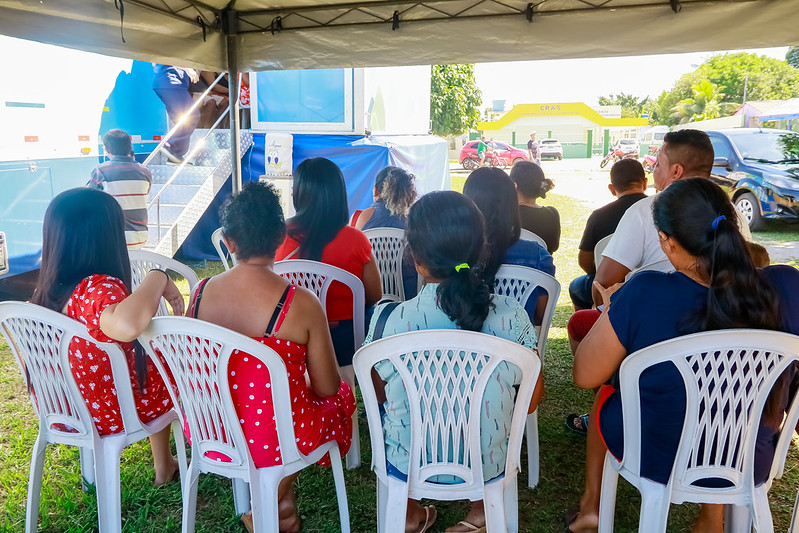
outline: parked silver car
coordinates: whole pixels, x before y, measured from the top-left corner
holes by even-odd
[[[562,146],[558,139],[550,138],[541,140],[539,144],[540,155],[541,159],[548,158],[563,160],[563,151]]]

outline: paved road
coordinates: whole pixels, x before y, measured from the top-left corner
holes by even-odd
[[[552,193],[571,197],[578,200],[591,209],[604,205],[613,199],[607,187],[609,180],[609,170],[598,168],[602,157],[597,156],[591,159],[567,159],[560,161],[542,161],[542,167],[546,175],[556,183]],[[782,263],[792,261],[799,261],[799,226],[796,226],[796,240],[792,242],[773,241],[760,238],[755,233],[755,240],[766,247],[769,251],[772,261]],[[451,164],[450,168],[453,175],[469,175],[466,171],[458,164]],[[646,194],[655,194],[654,188],[650,188]]]

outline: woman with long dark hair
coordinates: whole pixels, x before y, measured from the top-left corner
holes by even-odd
[[[375,179],[373,195],[374,201],[372,206],[360,212],[353,224],[356,228],[364,230],[387,227],[405,229],[407,220],[407,213],[417,196],[415,185],[415,177],[404,169],[394,166],[387,166],[378,173]]]
[[[424,195],[410,208],[406,237],[417,270],[426,283],[417,296],[391,309],[381,305],[375,309],[366,342],[374,341],[377,321],[384,321],[383,336],[425,329],[461,329],[486,333],[514,341],[535,351],[536,347],[535,331],[526,313],[514,298],[491,295],[479,269],[485,246],[483,217],[473,202],[463,195],[453,191],[439,192]],[[489,381],[484,399],[495,407],[481,418],[481,433],[484,479],[490,480],[502,474],[505,462],[506,429],[512,413],[514,384],[521,378],[516,367],[503,362]],[[386,435],[386,455],[389,471],[407,475],[410,426],[407,398],[400,378],[391,363],[385,361],[376,365],[376,371],[385,383],[386,409],[384,428]],[[416,501],[409,501],[406,519],[406,531],[423,533],[434,523],[436,515],[435,507],[421,507]],[[475,531],[485,525],[485,512],[481,501],[474,503],[465,520],[449,528],[448,532]],[[534,408],[544,391],[540,376],[533,397]]]
[[[294,259],[308,259],[322,262],[347,270],[363,281],[367,307],[377,302],[382,296],[380,275],[367,238],[361,231],[348,225],[348,214],[346,188],[343,175],[336,164],[326,158],[310,158],[299,164],[294,173],[293,198],[296,215],[287,221],[287,237],[275,254],[275,260]],[[335,283],[329,289],[327,300],[327,316],[339,366],[350,366],[355,349],[351,324],[352,318],[352,295],[345,286]]]
[[[471,172],[464,185],[463,194],[472,199],[484,216],[486,228],[487,251],[482,274],[489,287],[493,287],[495,275],[502,264],[518,265],[533,268],[554,276],[555,270],[552,257],[548,251],[537,242],[520,239],[520,217],[517,208],[517,195],[514,183],[504,171],[498,168],[482,167]],[[541,290],[529,298],[526,310],[533,321],[537,306],[541,315],[546,304],[546,294]],[[543,297],[541,305],[536,304]],[[540,323],[540,317],[534,322]]]
[[[43,227],[42,265],[32,302],[64,314],[84,324],[91,336],[100,342],[117,342],[125,354],[130,373],[135,379],[133,394],[139,417],[144,424],[168,412],[172,407],[168,391],[156,368],[135,340],[157,312],[161,297],[167,299],[176,314],[183,314],[184,299],[169,277],[161,270],[151,271],[136,290],[131,292],[131,270],[124,233],[124,216],[119,203],[111,196],[101,191],[87,188],[76,188],[64,192],[55,197],[46,210]],[[126,383],[113,383],[110,362],[106,353],[94,345],[75,339],[70,343],[69,356],[71,369],[100,435],[124,432],[115,386],[130,386]],[[169,427],[150,437],[156,473],[155,484],[162,484],[172,480],[179,468],[169,448]]]
[[[518,208],[520,215],[522,228],[532,232],[539,236],[546,242],[548,252],[552,254],[559,248],[561,230],[559,212],[553,206],[542,206],[537,203],[538,198],[544,199],[546,195],[554,186],[552,180],[546,178],[543,171],[539,165],[530,161],[519,161],[511,168],[510,177],[516,185],[518,197]]]
[[[202,279],[193,295],[189,315],[233,330],[253,338],[276,351],[284,360],[289,379],[297,446],[302,453],[309,453],[325,442],[337,440],[341,454],[345,454],[350,446],[355,399],[350,388],[340,377],[324,311],[315,295],[288,282],[272,271],[275,251],[285,237],[286,229],[278,197],[272,187],[260,182],[246,184],[239,194],[232,196],[221,208],[222,233],[227,247],[237,257],[237,266],[212,278]],[[280,444],[277,439],[269,388],[269,373],[258,361],[244,353],[235,353],[230,360],[231,395],[256,467],[273,466],[280,460]],[[300,525],[292,483],[297,474],[283,478],[278,488],[280,532],[298,532]],[[252,516],[248,513],[242,519],[252,531]]]
[[[773,266],[758,270],[753,263],[737,224],[737,215],[725,192],[707,179],[693,178],[675,181],[654,199],[653,216],[663,250],[676,271],[669,273],[646,271],[638,273],[622,286],[605,290],[605,307],[600,318],[576,351],[573,370],[575,384],[584,388],[601,387],[594,405],[588,430],[585,491],[581,499],[580,512],[570,520],[570,530],[575,531],[596,531],[603,461],[606,449],[618,457],[622,454],[621,396],[612,385],[620,364],[628,354],[664,340],[701,331],[730,328],[753,328],[785,331],[799,335],[799,304],[796,299],[781,296],[799,292],[799,271],[789,266]],[[668,483],[682,429],[686,402],[680,374],[672,364],[662,363],[643,372],[640,383],[642,412],[641,476],[659,483]],[[774,440],[787,400],[784,387],[791,375],[786,374],[771,395],[759,433],[755,467],[755,483],[762,483],[767,477],[774,451]],[[722,531],[722,507],[705,505],[697,523],[695,531]]]

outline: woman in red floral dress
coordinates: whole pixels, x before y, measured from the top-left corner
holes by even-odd
[[[247,185],[224,205],[221,212],[222,232],[228,249],[236,256],[238,263],[233,269],[201,282],[193,295],[189,315],[220,325],[258,340],[278,353],[286,364],[292,401],[294,429],[299,451],[307,453],[328,441],[337,441],[342,455],[349,449],[352,432],[352,415],[355,409],[355,399],[349,386],[341,380],[324,310],[313,293],[290,284],[272,271],[275,251],[285,238],[286,228],[278,197],[270,185],[256,182]],[[274,419],[268,371],[257,360],[242,352],[234,352],[230,359],[229,376],[232,397],[256,467],[273,466],[281,460]],[[295,474],[284,479],[278,487],[280,532],[299,532],[300,525],[292,484]],[[251,515],[244,515],[244,523],[251,529]]]
[[[155,314],[162,296],[167,299],[176,314],[182,314],[185,306],[182,295],[164,271],[151,271],[136,290],[131,292],[131,272],[124,233],[124,219],[121,207],[113,197],[99,190],[79,188],[62,192],[50,204],[45,214],[41,271],[32,302],[62,313],[84,324],[92,337],[100,342],[117,342],[125,354],[130,373],[132,390],[139,418],[144,423],[152,421],[170,410],[172,406],[168,391],[157,370],[135,340]],[[73,339],[69,348],[70,367],[99,434],[106,435],[124,431],[109,359],[105,352],[85,341]],[[179,467],[169,448],[169,425],[164,430],[150,437],[155,469],[155,484],[162,484],[172,480]]]

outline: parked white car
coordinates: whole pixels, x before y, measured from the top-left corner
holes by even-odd
[[[540,155],[541,159],[548,158],[563,160],[563,151],[562,146],[558,139],[550,138],[548,139],[544,139],[540,141],[539,146]]]

